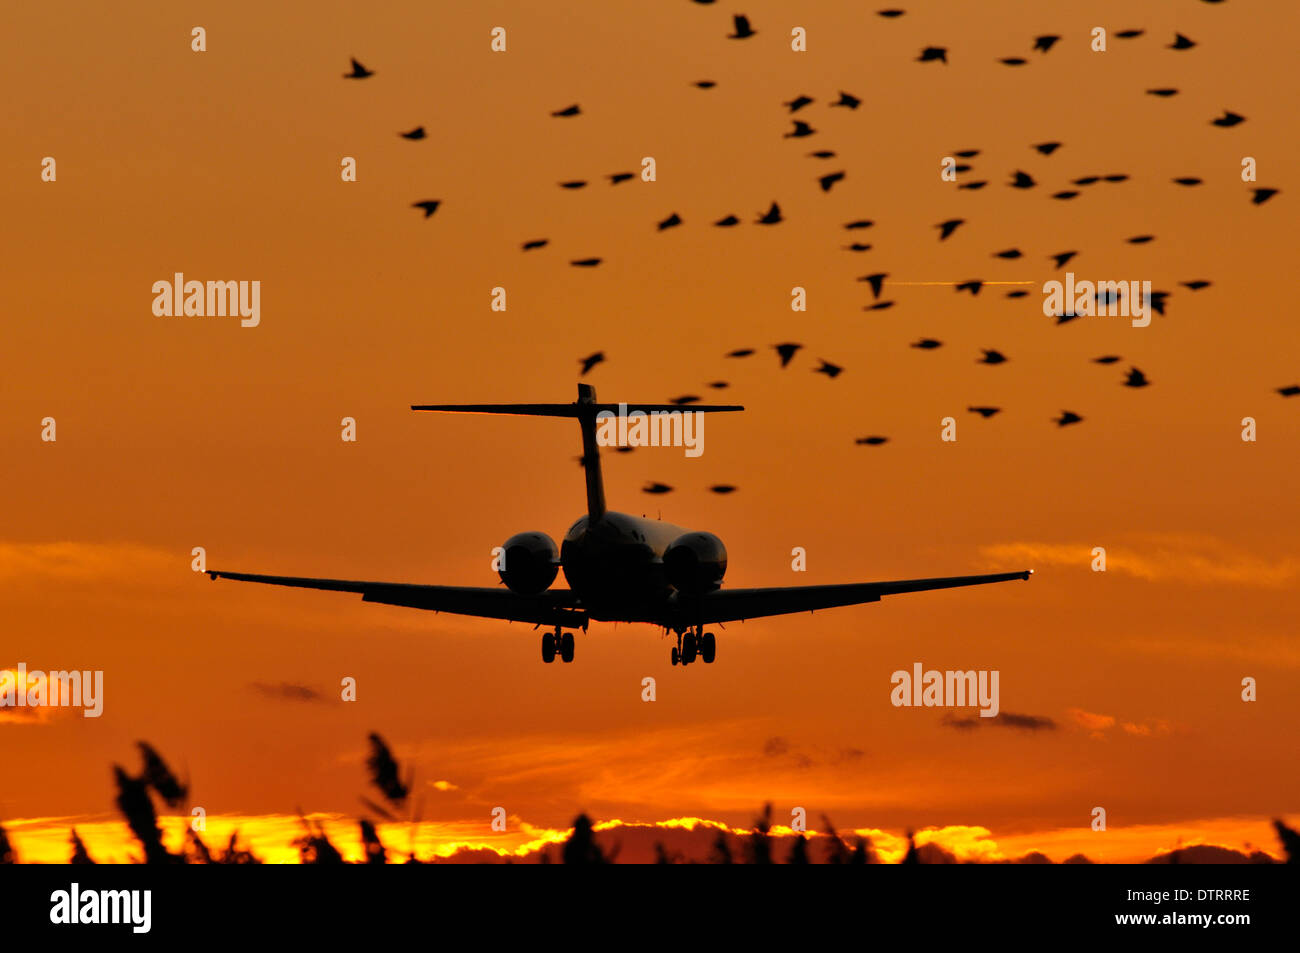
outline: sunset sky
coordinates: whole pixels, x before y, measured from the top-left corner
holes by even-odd
[[[1276,850],[1268,819],[1300,816],[1300,548],[1300,400],[1275,389],[1300,382],[1294,258],[1297,72],[1290,68],[1300,7],[1236,2],[916,2],[895,20],[852,2],[288,3],[13,4],[6,8],[0,196],[8,223],[0,293],[0,437],[6,517],[0,523],[0,668],[104,670],[104,714],[0,712],[0,817],[23,860],[64,860],[73,822],[95,857],[126,860],[134,850],[114,815],[111,764],[138,769],[137,739],[150,741],[189,782],[215,836],[239,826],[267,859],[292,860],[297,809],[331,818],[352,857],[370,730],[415,770],[423,851],[522,850],[556,839],[578,813],[645,826],[685,817],[745,829],[769,801],[779,824],[803,806],[812,826],[869,832],[889,857],[910,828],[965,857],[1142,860],[1184,842]],[[584,509],[579,433],[571,421],[413,414],[411,403],[574,400],[581,356],[607,354],[587,377],[604,401],[662,401],[687,393],[747,408],[707,419],[703,456],[656,448],[603,457],[609,507],[716,533],[729,548],[728,587],[808,585],[1035,569],[1031,582],[888,597],[877,604],[719,626],[716,664],[670,667],[669,640],[652,627],[592,623],[570,665],[543,665],[533,627],[363,604],[357,596],[211,581],[189,568],[196,545],[219,570],[492,587],[491,549],[523,529],[560,537]],[[1042,311],[1044,281],[1065,277],[1048,256],[1071,249],[1077,279],[1147,280],[1171,296],[1148,328],[1098,316],[1058,325]],[[936,669],[998,669],[1002,711],[1037,719],[959,721],[972,712],[891,707],[890,674],[918,662]],[[199,280],[260,280],[262,321],[153,315],[151,285],[178,272]],[[942,158],[978,148],[958,182],[988,180],[977,192],[940,180]],[[815,135],[794,140],[786,102],[803,93]],[[940,283],[1027,281],[1021,300],[990,284],[976,298]],[[607,182],[654,156],[658,181]],[[858,276],[888,271],[881,312]],[[744,12],[758,35],[732,41],[731,14]],[[948,64],[915,61],[924,46],[947,46]],[[1073,178],[1117,173],[1130,180],[1072,187]],[[771,345],[805,345],[784,371]],[[843,89],[863,99],[857,110],[828,107]],[[836,380],[812,373],[820,357],[845,368]],[[1120,386],[1130,366],[1147,374],[1149,388]],[[1089,49],[1094,26],[1110,30],[1107,53]],[[488,829],[495,806],[511,818],[505,836]],[[1247,117],[1233,129],[1210,124],[1227,109]],[[353,55],[376,75],[343,80]],[[1046,55],[1031,48],[1040,33],[1063,37]],[[1002,366],[977,364],[982,347],[1008,355]],[[1258,182],[1241,181],[1242,157],[1258,160]],[[1031,190],[1006,186],[1017,169],[1038,180]],[[357,159],[357,182],[340,181],[342,157]],[[339,700],[342,678],[357,679],[358,701]],[[507,52],[489,50],[494,26],[506,27]],[[789,49],[794,26],[807,30],[808,52]],[[847,177],[824,193],[816,178],[842,169]],[[777,200],[785,222],[753,224]],[[807,289],[808,311],[791,311],[793,287]],[[1107,832],[1089,829],[1095,806],[1107,809]],[[792,548],[807,550],[807,572],[791,571]],[[644,677],[657,678],[657,701],[640,700]],[[1281,190],[1264,205],[1250,202],[1258,185]],[[957,418],[957,441],[939,440],[946,416]],[[1244,677],[1257,679],[1258,701],[1241,701]],[[191,51],[193,27],[206,29],[207,52]],[[936,223],[966,219],[943,243]],[[409,205],[441,200],[431,219]],[[1177,31],[1198,45],[1168,50]],[[967,406],[1002,407],[986,421]]]

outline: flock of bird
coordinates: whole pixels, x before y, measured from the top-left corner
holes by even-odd
[[[782,103],[793,126],[783,138],[801,140],[818,134],[804,110],[816,100],[802,93]],[[1077,198],[1083,189],[1100,183],[1115,184],[1128,181],[1127,173],[1087,175],[1072,180],[1069,188],[1052,192],[1050,198],[1065,202]],[[881,311],[895,306],[894,300],[882,299],[890,274],[879,270],[856,279],[869,285],[873,297],[864,311]],[[842,225],[855,239],[841,248],[852,253],[869,252],[873,245],[855,237],[875,224],[870,219],[856,219]],[[745,15],[734,15],[728,40],[745,41],[758,33]],[[772,201],[751,220],[756,225],[775,226],[784,222],[780,203]],[[803,345],[795,341],[771,345],[782,369],[789,367]],[[949,64],[949,48],[929,45],[919,51],[916,62]],[[1039,187],[1039,182],[1028,172],[1018,169],[1011,172],[1005,186],[1023,191]],[[954,151],[954,175],[974,171],[968,161],[980,155],[979,148]],[[1063,37],[1048,33],[1034,37],[1030,52],[1045,57]],[[856,111],[862,102],[861,97],[840,89],[828,106]],[[966,221],[962,218],[953,218],[934,224],[940,242],[949,240]],[[1229,129],[1247,121],[1244,115],[1225,109],[1222,115],[1207,121],[1215,127]],[[1152,383],[1140,369],[1132,366],[1120,384],[1129,388],[1145,388]],[[830,192],[848,173],[840,169],[815,178],[822,192]],[[1151,291],[1146,303],[1153,312],[1164,315],[1169,291]],[[834,380],[845,370],[842,366],[820,358],[813,371]],[[572,120],[584,115],[580,104],[574,103],[549,113],[556,120]],[[1064,410],[1052,420],[1059,428],[1079,424],[1085,419],[1074,411]],[[1000,350],[987,348],[976,363],[996,366],[1009,360]],[[426,219],[434,216],[442,200],[425,199],[411,203]],[[654,224],[659,232],[684,226],[684,219],[675,211]],[[1251,188],[1250,202],[1259,206],[1279,193],[1275,188]],[[1197,43],[1179,32],[1165,48],[1181,52],[1195,48]],[[600,350],[579,360],[583,376],[607,359]],[[957,292],[978,295],[987,282],[977,279],[953,284]],[[1064,146],[1061,142],[1049,141],[1030,145],[1037,154],[1048,158]],[[1080,251],[1068,250],[1046,256],[1061,271]],[[347,79],[364,80],[375,74],[354,58]],[[967,411],[987,420],[1003,410],[999,406],[973,405]],[[714,228],[733,228],[743,223],[733,212],[711,222]],[[613,187],[638,177],[631,171],[615,171],[605,177]],[[927,351],[942,347],[942,340],[922,336],[910,346]],[[593,268],[602,264],[603,258],[591,256],[569,260],[572,267]],[[549,238],[533,238],[520,243],[524,253],[548,247]],[[1013,260],[1025,257],[1019,248],[1010,248],[991,253],[996,259]],[[1179,94],[1176,87],[1146,88],[1145,93],[1164,99]],[[589,180],[576,178],[557,183],[565,191],[588,188]],[[855,439],[858,445],[879,446],[889,441],[887,436],[871,435]],[[1029,65],[1030,59],[1010,55],[997,61],[1015,69]],[[1181,281],[1181,285],[1194,293],[1211,286],[1209,279]],[[398,134],[406,140],[417,141],[427,138],[423,125]],[[1171,179],[1176,186],[1191,188],[1202,184],[1200,177],[1182,176]],[[724,355],[729,359],[745,359],[757,353],[753,347],[741,347]],[[823,161],[837,158],[835,150],[827,148],[809,152],[807,157]],[[1142,29],[1124,29],[1113,34],[1117,39],[1134,40],[1146,34]],[[955,185],[958,190],[976,191],[991,184],[979,179]],[[1118,304],[1113,292],[1096,292],[1098,305]],[[1069,306],[1054,317],[1059,325],[1078,318]],[[673,490],[663,483],[649,483],[643,491],[655,495]],[[672,403],[686,407],[702,398],[689,394],[670,399]],[[893,20],[906,14],[905,9],[877,10],[879,17]],[[1300,396],[1300,384],[1277,388],[1282,397]],[[1107,354],[1092,359],[1099,365],[1120,363],[1121,356]],[[1126,239],[1129,244],[1140,245],[1154,241],[1154,235],[1135,235]],[[714,80],[695,81],[692,85],[704,91],[716,87]],[[709,488],[719,495],[735,491],[734,485],[717,485]],[[1024,298],[1029,292],[1017,289],[1007,293],[1008,298]],[[727,380],[710,381],[709,388],[728,388]],[[712,5],[715,0],[692,0],[699,5]],[[1215,5],[1223,0],[1202,0]]]

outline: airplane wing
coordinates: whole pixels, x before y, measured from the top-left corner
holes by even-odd
[[[361,594],[362,601],[471,616],[549,625],[582,626],[586,619],[576,595],[568,590],[549,590],[535,596],[521,595],[503,587],[497,588],[462,587],[279,576],[208,570],[208,575],[214,580],[220,578],[292,587],[345,592]]]
[[[683,620],[701,624],[718,623],[874,602],[887,595],[986,584],[1021,579],[1027,581],[1033,570],[1017,572],[883,582],[798,587],[718,590],[697,599],[680,601],[678,610]]]

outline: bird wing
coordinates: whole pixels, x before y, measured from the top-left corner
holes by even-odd
[[[477,617],[551,625],[581,625],[585,618],[579,598],[570,590],[549,590],[534,596],[522,595],[504,588],[457,587],[403,583],[355,581],[318,578],[267,575],[211,570],[207,574],[214,580],[219,578],[299,588],[355,593],[362,595],[362,601]]]
[[[678,605],[678,613],[682,621],[699,624],[719,623],[874,602],[887,595],[994,583],[1029,578],[1033,570],[979,575],[850,584],[773,588],[737,589],[722,589],[694,599],[682,599]]]

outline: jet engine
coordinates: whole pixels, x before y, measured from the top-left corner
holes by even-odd
[[[688,595],[701,595],[719,589],[727,568],[727,555],[725,547],[719,537],[707,532],[691,532],[678,537],[665,551],[662,559],[668,581],[679,591]]]
[[[503,557],[498,571],[501,579],[510,590],[521,595],[535,595],[547,590],[557,576],[559,565],[559,551],[552,538],[541,532],[523,532],[510,537],[503,545]]]

